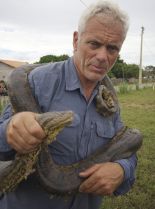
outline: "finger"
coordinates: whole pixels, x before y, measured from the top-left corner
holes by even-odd
[[[97,195],[112,195],[112,190],[109,190],[111,189],[107,187],[106,184],[101,183],[103,184],[99,183],[101,182],[97,182],[90,187],[85,187],[85,188],[80,190],[80,192],[89,193],[91,193]]]
[[[91,175],[97,170],[99,169],[100,165],[101,164],[96,164],[91,167],[87,169],[86,170],[79,173],[80,177],[87,177]]]
[[[14,141],[14,143],[12,145],[10,144],[11,147],[19,153],[22,153],[23,151],[22,147],[17,143]]]
[[[88,192],[90,193],[95,191],[99,188],[100,188],[101,185],[104,185],[104,179],[102,177],[102,173],[100,168],[104,165],[101,164],[97,164],[91,167],[91,168],[86,170],[87,174],[89,173],[90,174],[91,172],[91,175],[82,183],[80,187],[80,191],[84,192]]]
[[[44,131],[37,121],[35,120],[27,121],[27,119],[24,123],[25,128],[30,135],[33,136],[40,141],[42,141],[43,137],[44,139],[46,135]]]
[[[29,117],[25,117],[23,121],[21,122],[23,122],[22,127],[15,125],[14,126],[16,127],[14,127],[18,133],[21,137],[22,138],[23,138],[25,142],[31,145],[36,145],[42,142],[42,140],[45,136],[45,134],[43,130],[36,120],[35,119],[35,114],[32,113],[32,115],[30,112]]]
[[[32,133],[27,132],[26,128],[24,131],[23,129],[22,134],[20,131],[18,134],[19,138],[17,139],[20,140],[21,143],[23,143],[23,146],[29,147],[33,147],[39,145],[42,141],[42,139],[35,137],[32,135],[30,134]]]
[[[40,141],[34,137],[30,135],[28,131],[25,128],[25,126],[22,126],[22,127],[20,130],[14,121],[12,121],[14,120],[10,121],[9,127],[7,131],[7,134],[8,142],[12,147],[13,148],[17,151],[21,153],[25,153],[26,152],[34,149],[41,141]]]
[[[95,184],[87,190],[84,191],[87,193],[92,193],[98,195],[112,195],[112,190],[111,189],[106,187],[106,184],[100,184],[99,182]]]
[[[91,185],[93,186],[87,187],[84,189],[84,192],[88,193],[92,193],[96,194],[97,191],[101,189],[101,186],[99,182],[97,182],[93,184]],[[102,191],[104,187],[102,184]]]
[[[90,177],[86,179],[80,186],[79,191],[82,192],[86,192],[90,191],[92,187],[95,187],[93,186],[97,184],[97,177],[96,179],[95,175],[91,174],[93,175],[89,176]]]
[[[32,150],[35,149],[36,145],[32,144],[34,145],[29,144],[26,142],[25,141],[19,134],[15,132],[13,137],[11,137],[10,141],[9,145],[10,143],[10,146],[18,152],[23,153],[27,153],[27,152]]]

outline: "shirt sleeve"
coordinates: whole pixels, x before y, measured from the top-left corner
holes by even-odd
[[[0,118],[0,160],[11,160],[11,156],[14,155],[14,152],[10,146],[7,142],[6,137],[6,129],[9,122],[11,118],[12,114],[11,105],[8,105],[4,110],[1,115]]]
[[[127,159],[123,159],[115,161],[115,162],[120,164],[124,170],[124,180],[120,186],[117,189],[114,193],[116,196],[124,194],[128,192],[131,188],[135,181],[135,171],[137,164],[137,157],[135,153],[134,155]],[[118,111],[115,116],[114,120],[115,128],[116,132],[120,130],[124,125],[121,119],[120,115],[120,111]]]
[[[135,181],[135,171],[137,163],[137,157],[136,155],[132,155],[131,157],[127,159],[123,159],[115,161],[115,162],[120,164],[124,170],[124,181],[122,183],[117,189],[114,193],[115,196],[116,194],[116,196],[124,194],[128,192],[131,188]]]

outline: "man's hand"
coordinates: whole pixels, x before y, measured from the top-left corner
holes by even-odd
[[[81,185],[79,189],[80,192],[97,194],[98,195],[112,195],[113,193],[122,182],[124,178],[124,171],[122,167],[117,163],[108,162],[106,163],[100,164],[96,164],[90,168],[79,174],[80,176],[86,178],[86,179]]]
[[[7,141],[10,146],[18,152],[21,153],[26,153],[31,151],[35,149],[42,141],[45,137],[45,133],[44,132],[38,123],[35,119],[35,117],[36,113],[28,112],[22,112],[14,115],[11,119],[8,125],[6,134],[7,136]]]

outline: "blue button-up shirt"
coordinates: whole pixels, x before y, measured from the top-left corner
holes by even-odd
[[[64,128],[62,132],[58,134],[56,141],[49,145],[49,149],[54,159],[57,163],[67,165],[78,161],[85,158],[100,146],[107,143],[123,125],[121,121],[119,112],[109,117],[104,117],[96,112],[95,101],[95,97],[97,93],[97,87],[93,92],[88,102],[86,99],[82,87],[79,80],[75,66],[73,62],[73,58],[70,58],[69,60],[62,62],[48,64],[37,68],[30,73],[29,78],[29,82],[36,100],[41,108],[42,112],[55,111],[72,110],[75,114],[74,120],[70,126]],[[40,187],[36,179],[35,175],[31,175],[27,180],[22,182],[16,189],[15,191],[7,194],[0,200],[0,209],[53,209],[95,209],[99,208],[102,200],[102,197],[91,194],[86,194],[80,193],[73,195],[66,199],[54,196],[53,198]],[[10,106],[8,106],[0,118],[0,158],[3,160],[13,157],[14,153],[15,153],[7,143],[6,140],[6,127],[10,117],[12,115]],[[125,176],[122,185],[114,192],[117,195],[126,193],[131,187],[134,181],[134,172],[136,165],[136,158],[134,155],[130,158],[117,161],[124,168]]]

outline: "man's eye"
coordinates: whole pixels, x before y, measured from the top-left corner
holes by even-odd
[[[119,52],[119,48],[117,46],[109,45],[108,44],[107,49],[110,53],[114,53]]]
[[[100,47],[100,43],[94,41],[90,41],[89,44],[92,48],[96,48]]]

